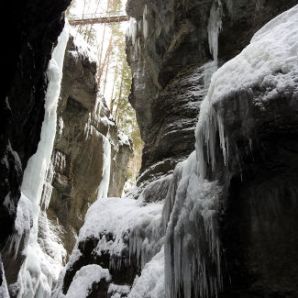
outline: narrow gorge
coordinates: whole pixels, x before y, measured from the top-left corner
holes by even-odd
[[[0,298],[298,298],[298,27],[298,0],[115,0],[83,1],[29,0],[19,5],[12,5],[7,12],[16,23],[4,36],[9,48],[5,49],[3,65],[6,76],[1,109],[0,216]],[[71,12],[75,10],[81,18],[75,20]],[[87,12],[88,8],[94,13],[94,20]],[[104,7],[105,16],[96,12]],[[86,23],[77,27],[76,21]]]

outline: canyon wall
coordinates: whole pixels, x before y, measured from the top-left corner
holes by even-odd
[[[65,231],[62,235],[64,246],[69,253],[73,248],[76,236],[83,223],[86,212],[90,205],[97,199],[100,185],[107,167],[111,165],[109,193],[113,196],[121,196],[127,176],[127,167],[129,160],[132,156],[132,145],[129,139],[123,137],[111,116],[103,98],[98,95],[98,88],[96,78],[97,65],[96,56],[78,33],[72,31],[67,45],[63,69],[63,79],[61,85],[61,93],[57,111],[58,121],[54,150],[52,158],[53,162],[53,185],[49,211],[49,216],[54,222],[58,221]],[[106,152],[111,149],[111,156]]]
[[[199,297],[296,297],[298,293],[296,264],[298,243],[295,231],[297,224],[296,176],[297,168],[297,43],[297,7],[270,22],[273,18],[295,5],[297,1],[194,1],[152,1],[132,0],[127,2],[127,12],[132,18],[127,40],[127,52],[133,75],[131,102],[136,111],[142,137],[145,143],[142,168],[137,187],[124,199],[98,200],[88,211],[86,221],[79,234],[77,245],[67,266],[61,290],[64,294],[73,291],[79,272],[90,270],[90,264],[109,270],[109,276],[90,280],[89,295],[116,296],[133,298],[148,297],[186,298]],[[263,29],[254,35],[264,25]]]
[[[1,54],[2,58],[1,67],[5,73],[1,90],[1,105],[0,160],[0,174],[1,178],[0,189],[0,221],[1,225],[0,240],[0,249],[4,246],[8,237],[13,234],[18,202],[20,197],[20,188],[23,176],[23,172],[29,159],[36,151],[40,136],[41,127],[44,116],[44,106],[48,80],[46,74],[50,58],[58,37],[64,25],[64,12],[71,1],[43,1],[29,0],[31,1],[3,3],[1,9],[7,17],[2,19],[1,28],[1,34],[4,45]],[[1,294],[5,286],[3,282],[3,268],[1,264],[0,275]]]

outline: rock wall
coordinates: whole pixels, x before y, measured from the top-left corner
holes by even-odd
[[[211,161],[206,166],[206,176],[210,181],[219,180],[224,192],[218,196],[217,206],[211,208],[219,210],[215,225],[219,224],[219,235],[222,246],[224,279],[220,297],[296,297],[297,272],[290,260],[296,260],[297,238],[293,235],[296,224],[297,203],[294,199],[296,191],[295,173],[296,165],[296,118],[289,110],[296,110],[296,92],[289,86],[297,84],[288,79],[277,76],[275,80],[288,83],[275,94],[276,86],[264,83],[245,90],[239,88],[233,95],[227,96],[222,104],[214,105],[214,117],[224,117],[223,122],[209,124],[209,136],[206,132],[205,159],[220,156],[215,169]],[[283,11],[293,6],[298,1],[249,1],[170,1],[166,3],[147,1],[129,1],[127,11],[136,21],[132,21],[132,29],[128,38],[128,54],[133,73],[133,85],[131,102],[136,111],[145,145],[143,157],[143,173],[139,180],[139,186],[145,185],[144,180],[156,181],[158,176],[170,173],[177,163],[194,150],[194,131],[201,100],[205,97],[211,75],[217,68],[236,55],[249,43],[252,36],[261,26]],[[179,257],[179,238],[189,262],[197,262],[201,257],[193,249],[208,254],[206,246],[210,245],[209,235],[197,228],[195,221],[189,226],[184,226],[182,212],[191,212],[193,217],[195,211],[180,211],[183,205],[187,205],[188,193],[192,190],[183,187],[183,171],[176,168],[174,175],[176,182],[170,179],[169,190],[173,182],[177,190],[166,196],[147,186],[141,194],[154,200],[161,194],[160,200],[166,197],[166,205],[170,198],[172,206],[165,247],[166,274],[172,273],[166,282],[170,288],[178,288],[165,297],[215,297],[214,282],[217,278],[216,257],[204,258],[207,274],[205,293],[194,280],[202,279],[204,274],[199,271],[188,277],[183,266],[185,259]],[[224,146],[220,128],[224,127],[225,137],[236,144],[237,150],[229,149],[230,162],[234,165],[227,169],[220,148]],[[265,107],[254,106],[253,102],[266,98],[269,102],[272,95],[272,102]],[[196,222],[208,229],[208,225],[198,212]],[[212,144],[212,128],[215,124],[219,126]],[[251,145],[245,135],[251,129]],[[192,234],[191,240],[181,233]],[[195,242],[195,237],[200,237],[201,244]],[[203,193],[206,189],[202,188],[198,190]],[[229,76],[229,72],[220,74]],[[208,199],[211,191],[205,195]],[[284,251],[290,251],[287,257]],[[214,152],[207,152],[214,147]],[[193,70],[188,72],[191,64]]]
[[[77,271],[90,264],[96,264],[110,270],[111,278],[108,285],[94,282],[99,287],[91,291],[91,295],[101,294],[109,298],[114,290],[121,297],[137,298],[144,297],[191,298],[230,297],[298,297],[296,263],[298,242],[295,233],[297,222],[296,182],[297,158],[297,66],[297,7],[295,24],[290,24],[283,34],[268,40],[266,33],[262,43],[257,42],[240,54],[238,60],[227,61],[239,54],[259,28],[277,15],[293,6],[297,1],[182,1],[150,1],[132,0],[127,3],[128,14],[133,17],[127,40],[127,52],[133,75],[131,102],[136,111],[144,142],[143,165],[137,188],[126,198],[99,201],[90,208],[86,222],[80,233],[76,248],[67,266],[62,287],[63,294],[67,292]],[[273,53],[284,46],[290,58]],[[259,70],[263,65],[265,70],[260,76]],[[287,15],[281,24],[286,23]]]
[[[239,53],[249,42],[253,34],[265,23],[281,12],[294,5],[296,1],[292,0],[288,1],[238,1],[227,0],[219,1],[185,1],[173,0],[165,2],[159,1],[149,1],[129,0],[127,4],[127,12],[132,17],[130,33],[127,40],[127,51],[129,63],[132,69],[133,77],[132,93],[130,100],[136,111],[142,137],[145,143],[143,154],[142,172],[154,164],[170,158],[179,160],[179,157],[186,157],[194,148],[194,129],[201,101],[204,97],[204,92],[199,91],[207,84],[199,81],[197,69],[212,60],[221,65]],[[209,68],[211,75],[217,66]],[[176,163],[172,162],[169,169],[173,169]],[[193,66],[193,73],[189,70]]]
[[[84,221],[85,214],[88,208],[97,198],[99,186],[102,180],[105,169],[105,160],[109,158],[106,151],[107,146],[111,143],[112,151],[111,160],[112,158],[110,193],[114,196],[120,196],[122,192],[127,176],[127,165],[132,153],[132,147],[129,140],[121,139],[118,129],[112,119],[103,99],[98,96],[97,92],[96,71],[97,67],[95,58],[92,51],[77,33],[73,32],[68,43],[64,63],[62,87],[58,110],[58,124],[53,156],[54,173],[53,182],[53,187],[50,206],[48,213],[51,219],[59,222],[65,230],[62,236],[66,250],[70,253],[74,245],[76,236]]]
[[[0,117],[1,121],[0,138],[0,175],[1,179],[0,186],[0,221],[1,225],[0,240],[0,250],[5,245],[7,238],[13,233],[17,206],[20,195],[20,186],[22,181],[23,173],[29,158],[35,153],[40,136],[41,125],[44,118],[44,101],[47,84],[46,72],[51,54],[64,25],[64,12],[70,1],[48,1],[28,0],[30,1],[3,3],[1,9],[5,14],[1,24],[1,33],[3,45],[1,52],[2,59],[1,67],[5,75],[2,80]],[[0,286],[2,283],[2,265],[1,269]]]

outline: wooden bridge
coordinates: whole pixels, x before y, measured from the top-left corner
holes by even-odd
[[[84,15],[80,17],[79,16],[73,17],[68,20],[70,25],[76,26],[80,25],[99,24],[103,24],[116,23],[125,22],[129,20],[129,17],[122,11],[118,11],[120,12],[110,12],[102,14],[98,14]]]

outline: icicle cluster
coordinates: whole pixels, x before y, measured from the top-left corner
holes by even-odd
[[[196,156],[194,151],[188,159],[177,167],[174,174],[177,184],[171,188],[172,193],[168,196],[163,215],[164,223],[167,227],[165,245],[165,270],[166,298],[182,296],[186,298],[197,297],[216,297],[219,289],[221,288],[222,280],[220,268],[220,243],[217,235],[216,216],[218,208],[218,204],[222,189],[216,183],[203,180],[199,177]],[[169,220],[167,224],[167,217]]]
[[[250,45],[245,48],[242,53],[224,65],[213,75],[209,89],[206,97],[202,103],[199,119],[196,130],[196,147],[199,164],[199,173],[206,178],[206,169],[209,164],[214,169],[217,162],[215,154],[216,146],[216,140],[219,139],[220,146],[225,164],[228,163],[231,146],[236,147],[227,138],[225,130],[223,102],[225,98],[230,97],[240,88],[248,90],[257,84],[266,83],[271,80],[271,84],[276,84],[276,79],[270,75],[277,72],[288,73],[297,71],[298,35],[298,6],[295,7],[277,17],[268,23],[254,35]],[[242,135],[247,136],[247,141],[251,142],[248,122],[242,121],[242,126],[237,129],[242,130]],[[247,98],[243,98],[242,103],[244,111],[248,112],[247,103]],[[281,80],[276,87],[280,89],[285,82]]]
[[[107,199],[99,199],[88,209],[84,226],[81,228],[78,241],[82,242],[89,238],[99,238],[99,241],[94,251],[97,255],[108,252],[111,257],[111,266],[115,268],[121,267],[121,261],[130,261],[121,257],[123,252],[127,247],[129,251],[129,258],[135,257],[141,267],[160,249],[160,245],[158,241],[160,238],[160,228],[162,203],[154,203],[145,205],[139,201],[123,198],[109,198]]]

